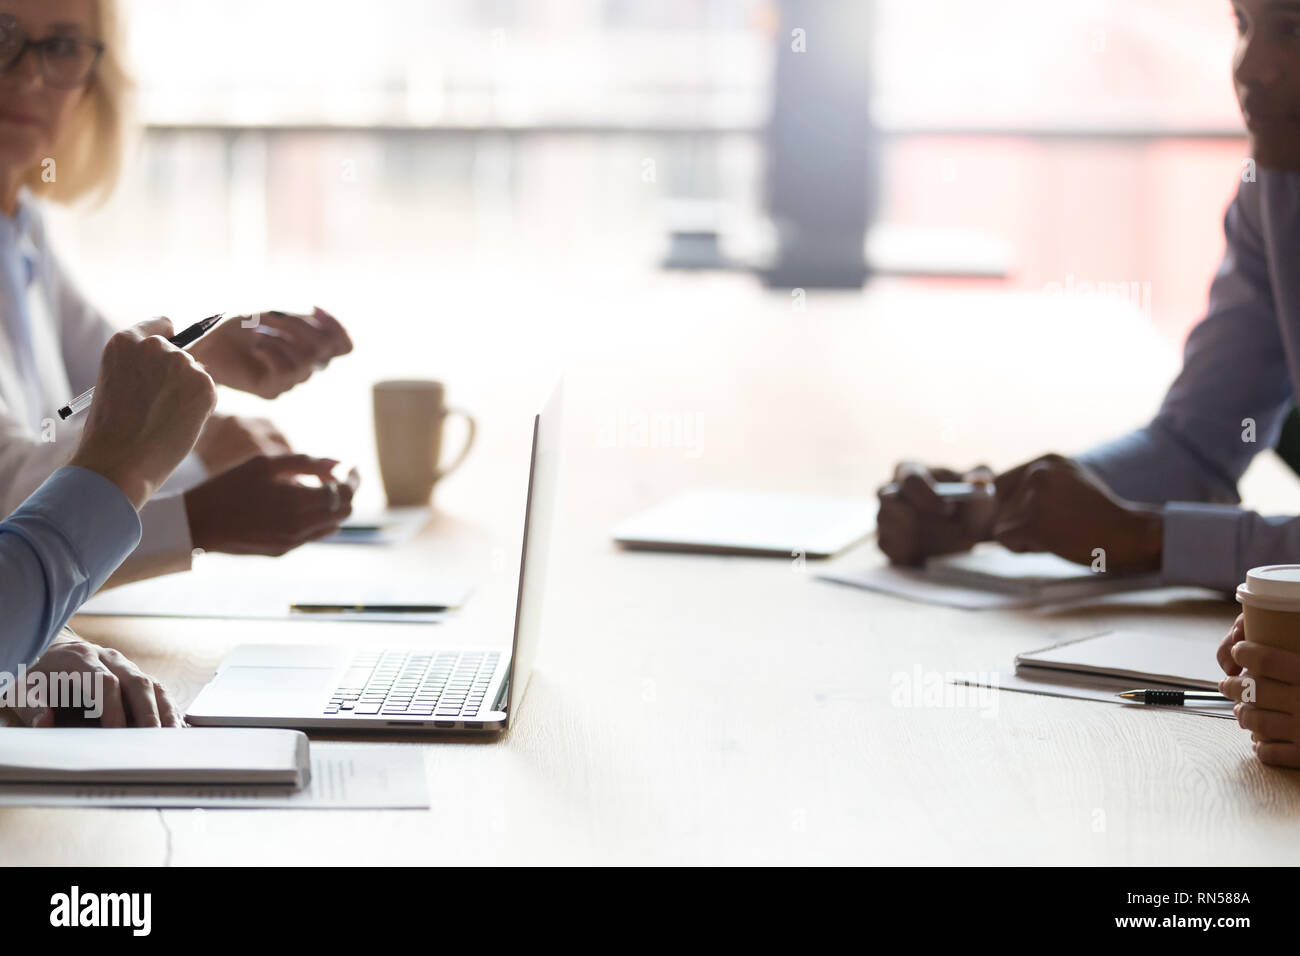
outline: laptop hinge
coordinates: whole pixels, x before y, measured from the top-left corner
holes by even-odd
[[[509,698],[510,675],[502,682],[501,688],[496,698],[493,703],[492,708],[495,711],[504,711]]]

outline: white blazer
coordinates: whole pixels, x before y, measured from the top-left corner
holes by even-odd
[[[47,244],[45,227],[36,201],[23,189],[16,217],[0,216],[0,514],[8,515],[76,450],[85,413],[68,422],[60,421],[56,409],[95,383],[103,347],[115,329],[75,288]],[[143,532],[140,544],[109,582],[110,586],[145,577],[190,569],[192,562],[192,543],[182,493],[208,477],[200,460],[192,453],[141,513]],[[26,300],[30,324],[23,322],[21,301]]]

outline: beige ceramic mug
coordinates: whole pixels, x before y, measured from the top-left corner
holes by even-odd
[[[445,386],[437,381],[397,380],[376,383],[373,390],[374,424],[380,470],[389,506],[428,505],[436,483],[456,469],[465,460],[475,440],[476,426],[474,418],[462,410],[445,406]],[[466,421],[467,429],[465,444],[448,465],[441,464],[444,424],[451,415],[458,415]]]
[[[1237,588],[1236,597],[1243,607],[1246,640],[1300,653],[1300,565],[1274,565],[1254,568],[1247,572],[1247,581]]]

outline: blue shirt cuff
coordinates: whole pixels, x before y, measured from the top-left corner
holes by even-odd
[[[1179,502],[1165,504],[1162,553],[1162,574],[1166,584],[1199,586],[1230,592],[1240,583],[1242,574],[1239,540],[1242,511],[1235,505]]]
[[[141,522],[133,505],[113,482],[96,472],[76,466],[64,466],[55,471],[13,514],[35,516],[60,533],[78,557],[89,584],[88,593],[94,593],[139,544],[141,536]]]

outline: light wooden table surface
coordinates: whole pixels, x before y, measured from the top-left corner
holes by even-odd
[[[1080,325],[1058,303],[1024,302],[967,293],[918,295],[884,287],[867,295],[815,298],[804,315],[738,281],[663,280],[616,320],[588,301],[559,347],[528,337],[455,385],[481,418],[483,441],[464,471],[440,489],[437,516],[420,540],[392,551],[314,546],[289,557],[302,570],[352,561],[361,574],[414,563],[473,574],[480,586],[455,633],[491,644],[508,643],[530,417],[559,358],[569,365],[562,485],[541,654],[516,725],[499,741],[420,742],[433,804],[428,812],[0,809],[0,861],[56,864],[947,863],[1256,865],[1294,862],[1300,849],[1300,774],[1260,766],[1236,722],[1007,693],[966,706],[897,706],[900,680],[1007,667],[1016,652],[1113,627],[1178,628],[1218,636],[1233,619],[1232,605],[1173,592],[1156,599],[1127,596],[1075,612],[971,612],[931,607],[819,582],[797,561],[619,553],[607,535],[618,518],[698,484],[868,495],[902,455],[966,465],[981,457],[998,467],[1050,447],[1069,452],[1147,416],[1174,366],[1174,352],[1121,316]],[[229,647],[248,640],[383,642],[388,626],[79,619],[82,634],[121,647],[189,702]],[[354,434],[363,461],[367,415],[362,388],[384,368],[359,362],[354,390],[341,389],[321,420],[292,421],[300,433]],[[842,560],[879,561],[870,543]],[[486,323],[479,345],[487,355],[498,330]]]

